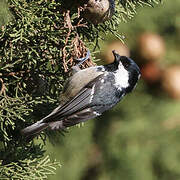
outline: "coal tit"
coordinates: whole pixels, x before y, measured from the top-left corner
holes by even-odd
[[[80,70],[79,66],[73,67],[74,73],[65,84],[63,92],[61,96],[61,104],[48,115],[39,121],[30,126],[27,127],[21,131],[21,134],[27,137],[33,136],[39,133],[43,130],[47,128],[52,130],[63,129],[96,117],[101,115],[105,111],[110,109],[118,103],[126,94],[131,92],[135,87],[140,76],[140,70],[136,63],[131,59],[125,56],[121,56],[114,51],[113,52],[114,58],[114,62],[107,65],[95,66]]]

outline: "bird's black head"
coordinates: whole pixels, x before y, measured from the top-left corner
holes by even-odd
[[[140,74],[140,70],[137,64],[131,59],[125,56],[121,56],[117,53],[114,51],[112,51],[115,59],[114,58],[114,63],[117,68],[117,71],[119,71],[119,76],[122,76],[123,79],[124,77],[124,83],[125,85],[125,81],[128,80],[128,84],[129,84],[125,89],[127,93],[131,92],[135,87],[139,78],[140,78],[141,72]],[[121,77],[119,77],[120,80]]]

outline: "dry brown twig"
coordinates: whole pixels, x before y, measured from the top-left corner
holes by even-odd
[[[67,29],[68,29],[68,33],[66,35],[65,43],[63,48],[62,49],[62,55],[64,70],[66,72],[68,72],[68,63],[71,66],[75,64],[74,59],[79,59],[77,58],[85,57],[87,52],[87,48],[84,43],[80,38],[77,32],[75,32],[76,28],[79,27],[87,27],[86,23],[82,23],[83,19],[82,17],[79,21],[78,21],[76,25],[73,26],[71,22],[70,13],[70,11],[68,10],[64,12],[64,28]],[[75,34],[75,38],[71,41],[71,43],[68,48],[70,47],[73,49],[70,55],[66,49],[68,44],[68,41],[71,35],[71,33],[73,33]],[[85,66],[83,66],[83,68],[95,65],[90,58],[88,62],[87,60]],[[82,12],[82,7],[79,7],[78,10],[78,14],[77,16],[79,19],[80,15],[81,10]],[[69,58],[68,59],[68,60],[65,59]]]
[[[1,85],[0,89],[1,87],[0,91],[0,95],[4,93],[5,93],[5,85],[1,77],[0,80]]]

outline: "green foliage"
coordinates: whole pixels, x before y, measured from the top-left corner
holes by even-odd
[[[0,10],[1,8],[0,13],[0,27],[5,24],[9,21],[10,21],[11,17],[10,13],[9,13],[7,4],[6,4],[5,0],[1,0],[0,3]]]
[[[67,8],[63,0],[53,1],[55,0],[8,0],[6,5],[5,1],[0,1],[0,95],[0,178],[19,179],[46,179],[48,174],[53,174],[58,163],[51,163],[48,157],[43,158],[45,152],[43,141],[45,142],[46,136],[41,135],[40,143],[36,141],[25,143],[20,134],[21,129],[47,115],[53,108],[57,106],[60,93],[64,82],[68,75],[66,73],[74,63],[74,58],[85,56],[87,48],[93,49],[98,47],[99,40],[104,38],[109,32],[119,38],[123,38],[119,34],[117,28],[120,22],[131,18],[135,15],[136,9],[139,5],[156,3],[156,0],[128,1],[116,1],[116,10],[115,14],[111,20],[95,26],[80,16],[80,10],[82,9],[75,5]],[[92,65],[91,60],[82,67],[86,67]],[[69,1],[70,4],[75,1]]]
[[[56,162],[50,162],[50,160],[48,156],[44,157],[46,158],[40,159],[34,158],[31,162],[29,159],[25,159],[22,161],[17,162],[13,162],[9,164],[2,166],[0,166],[1,178],[2,180],[3,178],[5,179],[8,177],[12,179],[26,180],[27,179],[47,179],[47,175],[51,175],[54,174],[56,169],[55,166],[59,166],[60,164],[55,161]]]

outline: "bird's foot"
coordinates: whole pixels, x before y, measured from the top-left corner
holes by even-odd
[[[84,62],[90,58],[90,51],[88,49],[86,56],[85,57],[76,59],[76,61],[78,61],[80,62],[76,65],[79,66]]]
[[[81,64],[90,58],[90,52],[88,49],[86,56],[82,58],[74,59],[77,61],[78,61],[80,62],[76,65],[72,67],[73,73],[73,74],[79,71],[80,70],[81,70],[79,67]]]

